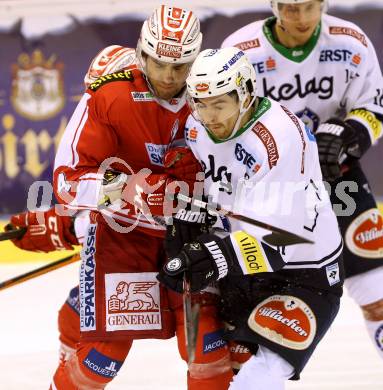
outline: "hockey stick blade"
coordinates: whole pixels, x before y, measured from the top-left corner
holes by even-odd
[[[37,277],[44,274],[54,270],[78,261],[80,260],[80,254],[76,252],[76,254],[68,256],[64,258],[50,263],[46,265],[33,270],[23,274],[17,276],[2,282],[0,282],[0,291],[16,285]]]
[[[2,232],[0,232],[0,241],[3,241],[13,239],[20,239],[24,235],[27,230],[27,228],[21,228],[19,229],[14,229]]]
[[[273,232],[262,237],[262,240],[268,244],[274,246],[285,246],[299,244],[312,244],[314,242],[303,237],[274,226],[246,216],[242,215],[223,209],[217,204],[213,205],[198,199],[191,198],[181,193],[176,194],[177,199],[193,205],[200,208],[205,209],[212,213],[235,219]]]

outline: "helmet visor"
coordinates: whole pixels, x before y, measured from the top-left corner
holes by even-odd
[[[281,20],[286,22],[293,23],[298,23],[296,22],[305,23],[312,23],[319,20],[321,16],[322,8],[322,0],[311,0],[305,2],[293,4],[289,4],[281,2],[277,2],[279,16]]]
[[[240,113],[240,103],[236,91],[234,91],[229,93],[217,96],[204,98],[193,98],[188,95],[188,101],[194,117],[202,123],[209,132],[219,139],[225,139],[231,135]]]

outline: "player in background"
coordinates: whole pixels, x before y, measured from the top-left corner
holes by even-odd
[[[271,0],[271,7],[275,16],[265,20],[253,22],[230,35],[223,43],[222,47],[235,46],[244,50],[253,65],[257,75],[257,86],[259,94],[274,99],[287,107],[303,120],[316,135],[323,178],[331,184],[331,199],[344,240],[345,282],[349,294],[361,308],[370,337],[379,353],[383,358],[383,271],[382,218],[364,173],[358,161],[370,147],[377,142],[382,133],[383,107],[383,78],[374,47],[364,32],[355,24],[326,14],[327,0]]]
[[[218,50],[205,50],[196,58],[186,82],[193,111],[186,124],[187,141],[194,154],[205,169],[204,189],[206,194],[229,210],[281,228],[304,237],[313,242],[284,246],[282,240],[277,246],[268,244],[264,235],[268,232],[248,223],[227,217],[227,232],[213,230],[182,246],[180,252],[167,262],[158,277],[166,286],[179,292],[183,291],[183,274],[190,271],[191,289],[199,292],[210,283],[218,281],[221,294],[222,316],[230,325],[227,337],[248,347],[253,355],[242,367],[230,385],[229,390],[259,390],[264,389],[283,390],[286,379],[299,379],[299,374],[338,313],[343,281],[342,240],[335,215],[323,183],[315,138],[292,112],[271,99],[257,96],[255,71],[243,51],[237,48],[226,48]]]
[[[88,233],[84,243],[80,276],[80,319],[81,337],[75,353],[57,369],[51,389],[103,389],[117,373],[128,353],[135,338],[170,338],[176,333],[181,357],[187,361],[184,335],[181,297],[159,286],[154,276],[167,259],[162,245],[165,229],[157,220],[162,215],[165,186],[170,180],[179,178],[191,184],[195,181],[196,163],[185,151],[181,156],[181,161],[171,153],[178,140],[183,140],[183,128],[190,110],[185,103],[185,80],[191,64],[198,53],[202,39],[198,20],[190,11],[161,5],[143,25],[136,53],[140,69],[131,69],[101,77],[91,84],[75,111],[62,138],[55,162],[54,185],[57,198],[69,208],[76,210],[91,210]],[[188,389],[217,389],[227,388],[232,376],[229,353],[226,346],[211,347],[220,336],[221,326],[216,314],[215,299],[207,293],[200,295],[201,311],[198,345],[195,362],[188,367]],[[165,159],[173,160],[170,169]]]

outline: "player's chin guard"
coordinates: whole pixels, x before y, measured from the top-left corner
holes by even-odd
[[[207,130],[215,137],[208,128],[211,121],[211,114],[201,99],[216,97],[221,95],[234,93],[238,99],[239,113],[237,106],[232,110],[228,110],[225,114],[225,118],[220,118],[220,120],[225,120],[235,115],[237,116],[232,132],[226,139],[234,138],[240,129],[240,124],[243,117],[248,110],[256,102],[256,76],[254,68],[249,61],[242,50],[232,47],[221,49],[220,50],[208,49],[201,52],[192,66],[190,73],[186,81],[187,83],[188,99],[194,115],[197,120],[201,121]]]

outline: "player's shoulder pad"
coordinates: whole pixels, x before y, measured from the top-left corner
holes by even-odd
[[[263,23],[265,21],[257,21],[249,24],[241,28],[230,35],[223,41],[221,47],[236,47],[242,50],[247,50],[255,48],[260,47],[260,40],[259,38],[261,34]]]
[[[307,131],[303,123],[294,114],[281,104],[271,99],[267,99],[267,105],[264,105],[265,109],[264,112],[255,123],[252,129],[251,133],[263,144],[264,148],[268,155],[270,166],[275,165],[278,160],[283,156],[289,158],[291,151],[301,148],[303,144],[309,141]]]
[[[118,81],[130,81],[130,82],[134,81],[134,76],[131,70],[122,70],[121,71],[101,76],[96,80],[92,83],[90,84],[89,89],[93,91],[97,91],[99,88],[108,83]]]
[[[328,29],[328,34],[333,37],[337,37],[343,39],[353,39],[354,42],[359,41],[359,44],[367,48],[369,44],[368,38],[361,28],[355,24],[349,21],[329,15],[322,16],[323,17]]]

